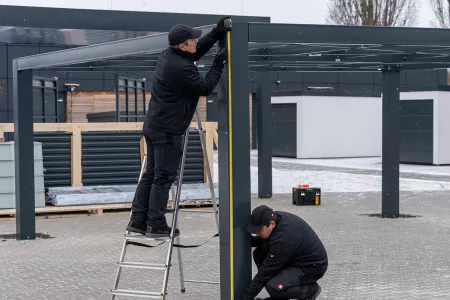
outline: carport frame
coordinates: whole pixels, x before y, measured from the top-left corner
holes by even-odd
[[[449,30],[435,29],[393,28],[309,25],[273,24],[234,22],[233,31],[225,43],[229,48],[229,63],[220,83],[219,110],[219,166],[221,210],[220,227],[221,299],[233,299],[239,297],[251,281],[251,266],[250,235],[245,231],[251,209],[250,152],[249,130],[248,73],[250,69],[248,43],[303,43],[368,44],[377,43],[391,45],[404,43],[408,45],[426,45],[435,44],[450,46],[448,39]],[[46,67],[67,65],[162,50],[167,38],[166,33],[151,36],[14,59],[13,64],[15,129],[17,230],[19,239],[35,239],[33,148],[33,128],[32,107],[28,102],[32,97],[32,70]],[[369,62],[383,72],[383,118],[382,191],[382,217],[399,218],[399,136],[398,120],[400,71],[411,67],[403,61],[385,63]],[[259,94],[262,102],[260,115],[269,116],[270,93],[262,87]],[[413,64],[412,68],[423,69],[450,67],[450,61],[443,60],[437,64]],[[339,67],[321,69],[316,66],[308,68],[299,68],[294,70],[339,71]],[[264,73],[274,68],[268,65],[259,67]],[[270,128],[266,126],[259,131],[262,135]],[[365,71],[355,66],[354,71]],[[271,158],[266,154],[266,159]]]
[[[221,298],[230,298],[235,292],[234,283],[239,281],[241,276],[247,277],[251,276],[251,263],[246,252],[235,251],[234,246],[238,249],[250,248],[248,233],[240,229],[247,224],[250,205],[250,163],[249,156],[242,155],[235,157],[234,162],[228,152],[249,153],[249,106],[247,85],[239,87],[239,82],[249,79],[247,73],[236,73],[231,80],[229,70],[240,64],[248,70],[247,43],[240,43],[248,40],[248,32],[243,30],[248,23],[236,25],[236,32],[231,35],[228,41],[220,41],[223,46],[232,42],[234,54],[230,56],[229,68],[225,70],[220,82],[221,94],[219,102],[220,112],[219,117],[220,121],[218,131],[220,147],[219,158],[220,174],[225,174],[230,170],[235,170],[243,167],[248,171],[236,172],[234,178],[223,176],[219,186],[221,205],[220,231],[221,247],[220,251],[221,261]],[[34,186],[33,123],[33,106],[29,104],[32,97],[32,78],[33,70],[38,70],[56,66],[69,66],[73,64],[110,59],[120,57],[161,51],[167,48],[167,33],[162,33],[149,36],[124,40],[17,58],[13,60],[14,139],[15,143],[16,230],[17,240],[31,240],[36,238]],[[234,278],[234,273],[230,273],[230,257],[232,262],[239,262],[248,266]],[[232,139],[229,130],[231,126],[229,120],[233,122],[235,127],[239,129]],[[243,93],[245,97],[236,101],[232,109],[228,109],[231,98],[238,99]],[[215,25],[201,27],[205,36]],[[229,204],[227,199],[233,198],[238,199],[235,206]],[[234,216],[238,216],[236,223],[230,222]],[[235,245],[233,242],[234,235],[238,241]],[[249,195],[240,199],[241,194]],[[231,85],[236,87],[231,93]],[[233,226],[240,224],[239,229]],[[237,290],[242,290],[242,284]]]

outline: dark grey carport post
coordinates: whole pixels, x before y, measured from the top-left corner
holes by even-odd
[[[257,131],[258,153],[258,196],[261,198],[268,198],[272,197],[272,147],[271,132],[272,128],[271,119],[271,103],[270,80],[270,72],[261,72],[260,82],[259,82],[256,96],[257,108],[256,107],[257,115],[256,119],[257,121]]]
[[[248,48],[248,23],[233,23],[230,41],[231,45],[226,45],[231,54],[231,59],[226,67],[231,66],[232,74],[225,70],[219,86],[219,122],[218,126],[219,148],[219,185],[220,209],[220,267],[221,299],[234,299],[239,297],[249,285],[252,278],[251,236],[246,229],[251,211],[250,145],[248,71],[249,73]],[[229,105],[231,99],[231,109]]]
[[[31,239],[35,239],[36,235],[35,216],[34,153],[33,111],[33,101],[32,70],[18,70],[18,62],[15,58],[12,63],[13,69],[13,95],[14,117],[14,145],[15,167],[15,188],[16,210],[16,237],[18,240]]]
[[[400,94],[400,70],[397,68],[387,70],[383,70],[382,93],[382,217],[395,218],[399,218],[399,155],[400,151],[399,118]]]

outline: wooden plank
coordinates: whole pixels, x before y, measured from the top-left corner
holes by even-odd
[[[122,211],[120,210],[128,211],[131,209],[132,203],[123,203],[121,204],[109,204],[85,205],[63,206],[48,206],[40,208],[36,208],[35,211],[36,215],[50,214],[54,214],[54,215],[71,213],[76,217],[80,212],[84,212],[90,214],[100,215],[108,211]],[[195,208],[212,207],[212,201],[191,201],[180,203],[179,208]],[[0,209],[0,216],[6,216],[15,217],[16,211],[15,209]],[[172,203],[168,203],[168,209],[173,209]]]
[[[131,203],[127,204],[116,204],[94,205],[87,205],[65,206],[48,206],[41,208],[36,208],[35,210],[36,214],[57,213],[61,213],[78,212],[82,211],[99,213],[97,211],[112,210],[127,209],[131,208]],[[16,209],[4,209],[0,211],[0,215],[7,215],[14,216]]]
[[[141,163],[141,167],[143,162],[144,161],[144,157],[146,152],[146,144],[145,139],[143,136],[140,141],[140,149]]]
[[[214,142],[217,148],[219,147],[218,142],[218,134],[216,129],[214,129],[213,132],[213,136]]]
[[[143,127],[143,122],[106,122],[100,123],[34,123],[33,128],[34,132],[72,132],[74,127],[78,127],[82,132],[93,131],[142,131]],[[14,123],[0,123],[0,133],[14,132]],[[203,128],[209,125],[217,131],[217,122],[201,122]],[[198,128],[196,120],[189,125],[193,128]]]
[[[214,131],[216,131],[212,128],[211,124],[206,124],[205,141],[207,154],[207,158],[205,158],[205,160],[207,159],[208,161],[210,172],[211,172],[212,182],[214,182],[214,144],[213,146],[214,140]],[[206,172],[207,165],[205,161],[204,165],[205,169],[205,182],[209,184],[208,178]]]
[[[34,123],[33,126],[33,131],[36,132],[72,132],[73,123]],[[10,133],[14,132],[14,123],[0,123],[0,132],[6,132]]]
[[[106,122],[104,123],[81,123],[76,125],[80,127],[80,128],[82,132],[95,131],[142,131],[143,127],[143,122]]]
[[[73,132],[71,138],[71,182],[72,186],[78,187],[83,185],[82,182],[82,140],[81,129],[79,125],[73,125]]]

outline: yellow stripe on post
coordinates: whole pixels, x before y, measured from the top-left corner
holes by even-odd
[[[231,80],[232,82],[231,63],[231,33],[230,30],[227,34],[227,50],[228,57],[227,61],[228,73],[228,92],[229,130],[229,195],[230,199],[229,203],[230,211],[230,260],[230,296],[231,300],[235,299],[234,298],[234,251],[233,228],[233,150],[232,139],[233,135],[232,116],[232,87]]]

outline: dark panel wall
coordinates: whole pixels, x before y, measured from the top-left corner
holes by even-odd
[[[403,163],[408,163],[433,164],[433,100],[407,100],[401,101],[400,108],[400,161]]]
[[[141,168],[140,143],[142,136],[142,132],[136,131],[128,131],[126,132],[84,132],[82,135],[82,157],[83,179],[83,185],[118,185],[137,184]],[[183,179],[183,183],[200,183],[204,181],[204,172],[203,155],[200,138],[198,131],[191,130],[189,136],[187,148],[186,161]]]
[[[295,158],[297,154],[297,111],[296,104],[292,103],[287,104],[272,104],[272,155],[274,156],[291,157]]]
[[[136,184],[139,178],[141,161],[140,152],[140,140],[142,137],[142,133],[137,131],[130,131],[126,132],[84,132],[82,135],[82,154],[83,186],[94,185],[119,185]]]
[[[35,142],[42,142],[44,175],[44,182],[45,188],[60,186],[71,186],[71,134],[64,132],[45,132],[43,133],[35,133]]]
[[[331,73],[317,72],[300,73],[296,72],[271,72],[271,88],[274,92],[297,91],[306,91],[312,87],[328,87],[334,89],[327,91],[344,92],[352,91],[365,92],[372,92],[381,93],[382,76],[381,73],[343,72],[335,72]],[[431,71],[415,71],[401,72],[401,85],[402,91],[413,91],[427,89],[441,85],[447,85],[448,76],[446,70]],[[260,75],[259,71],[249,75],[252,85],[253,92],[256,92]]]
[[[286,72],[271,72],[271,85],[272,91],[305,91],[312,87],[332,87],[334,91],[364,91],[381,93],[381,73],[333,73],[311,72],[306,73]],[[12,45],[0,44],[0,122],[13,122],[12,87],[12,74],[11,65],[12,59],[17,57],[61,50],[67,48],[34,44],[20,45]],[[68,82],[79,83],[81,91],[114,91],[115,87],[114,78],[115,74],[107,72],[36,72],[36,75],[44,77],[59,77],[59,97],[64,95],[64,84]],[[420,71],[402,72],[401,84],[403,90],[419,90],[440,85],[447,85],[447,70],[438,71]],[[124,76],[148,79],[147,88],[150,92],[153,75],[151,72],[121,72]],[[250,84],[250,92],[256,92],[258,80],[260,73],[250,73],[248,77]]]

